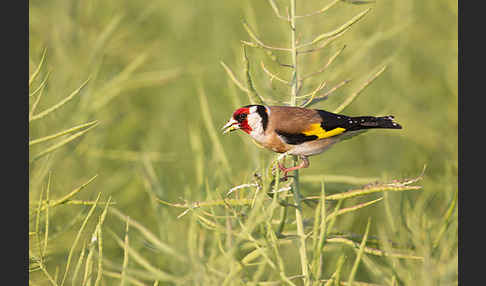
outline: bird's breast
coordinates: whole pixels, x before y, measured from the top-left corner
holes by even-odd
[[[289,154],[300,156],[300,155],[309,156],[316,155],[321,153],[325,151],[338,141],[338,139],[336,138],[330,137],[332,138],[327,138],[313,141],[305,142],[301,144],[291,146],[293,147],[288,150]]]
[[[274,133],[272,134],[268,134],[257,138],[253,136],[253,138],[263,146],[268,149],[275,152],[279,153],[283,153],[288,151],[293,147],[290,145],[286,144]]]

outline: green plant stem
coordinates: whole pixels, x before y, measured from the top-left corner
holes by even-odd
[[[296,20],[295,16],[296,8],[296,0],[290,0],[290,6],[291,20],[290,24],[291,32],[291,49],[292,63],[294,71],[292,81],[291,79],[292,87],[292,91],[290,103],[292,106],[296,106],[296,102],[298,90],[298,71],[297,66],[298,62],[297,57],[297,49]]]
[[[299,174],[298,169],[294,171],[293,185],[292,189],[296,206],[297,206],[295,216],[296,216],[297,232],[299,239],[299,252],[301,263],[302,274],[304,277],[304,285],[310,285],[306,243],[306,239],[303,222],[301,196],[299,188]],[[297,106],[298,86],[299,81],[298,74],[297,45],[296,24],[296,0],[290,0],[290,17],[291,39],[291,51],[293,70],[294,68],[293,76],[291,81],[292,91],[290,102],[291,106]],[[294,166],[297,165],[298,157],[294,156],[293,161]]]

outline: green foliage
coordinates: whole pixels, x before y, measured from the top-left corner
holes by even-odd
[[[330,0],[325,2],[285,0],[249,1],[29,1],[29,259],[29,285],[434,285],[457,285],[457,196],[457,28],[457,3],[453,1],[348,1]],[[372,131],[342,143],[323,154],[311,158],[311,166],[282,183],[274,170],[277,160],[287,159],[259,148],[245,135],[222,136],[218,130],[236,107],[252,102],[301,105],[354,115],[393,115],[404,128],[398,132]]]

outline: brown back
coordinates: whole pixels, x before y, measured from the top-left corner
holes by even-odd
[[[309,125],[313,123],[320,123],[322,120],[318,113],[312,109],[307,109],[298,107],[282,106],[269,106],[271,114],[268,124],[267,130],[273,130],[275,129],[286,133],[293,134],[301,133],[308,128]]]

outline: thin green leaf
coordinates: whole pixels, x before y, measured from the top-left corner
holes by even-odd
[[[126,274],[124,275],[123,273],[121,274],[114,272],[105,270],[103,273],[103,275],[113,278],[120,279],[124,279],[121,281],[125,281],[130,283],[130,285],[142,286],[146,286],[146,284]]]
[[[331,284],[333,281],[335,285],[339,285],[340,283],[340,275],[343,268],[342,268],[346,259],[347,258],[343,255],[341,255],[338,259],[336,269],[329,280],[328,280],[324,286],[331,286]]]
[[[216,156],[218,157],[223,166],[223,169],[227,175],[231,174],[231,167],[227,158],[223,147],[220,140],[220,136],[216,132],[211,115],[211,110],[207,101],[207,98],[202,86],[198,85],[198,91],[199,99],[201,110],[201,114],[203,118],[203,122],[205,126],[213,145]]]
[[[130,219],[127,215],[126,218],[126,225],[124,243],[124,248],[123,246],[124,252],[122,270],[120,280],[120,286],[124,286],[126,282],[127,281],[128,281],[127,269],[129,256],[128,254],[129,240],[128,232],[129,232]]]
[[[320,91],[326,86],[327,82],[325,81],[324,81],[313,91],[310,98],[306,102],[301,105],[301,107],[305,107],[312,103],[318,92]]]
[[[273,80],[273,79],[277,79],[280,82],[288,86],[291,83],[287,80],[285,80],[281,78],[267,69],[265,66],[263,61],[261,61],[261,65],[262,69],[270,78],[270,82],[274,81]]]
[[[120,94],[122,90],[118,88],[118,86],[130,79],[135,71],[145,63],[148,58],[148,54],[145,53],[140,54],[131,62],[118,74],[100,89],[94,96],[96,99],[93,103],[92,107],[96,110],[101,108],[110,102]]]
[[[366,187],[359,189],[351,190],[346,192],[330,195],[325,198],[328,200],[339,200],[362,196],[378,192],[387,191],[410,191],[419,190],[423,187],[419,186],[413,186],[393,184],[381,184],[373,186]],[[302,199],[305,200],[312,200],[319,199],[319,196],[309,196]]]
[[[339,0],[341,1],[349,4],[356,5],[360,5],[365,4],[374,3],[377,1],[367,0]]]
[[[39,92],[39,94],[35,100],[29,112],[29,123],[32,119],[32,117],[44,93],[45,88],[47,83],[48,78],[50,74],[49,72],[41,83],[37,89],[28,96],[33,96]]]
[[[270,223],[270,222],[266,221],[267,228],[268,230],[268,234],[270,238],[270,245],[272,248],[275,256],[277,260],[280,277],[282,278],[282,281],[287,283],[287,284],[295,286],[295,285],[287,276],[285,272],[285,266],[283,257],[282,257],[278,248],[278,241]]]
[[[274,0],[269,0],[269,2],[277,17],[284,20],[289,21],[290,21],[288,17],[286,17],[282,16]]]
[[[33,157],[30,162],[33,162],[42,157],[62,147],[68,143],[83,135],[93,128],[98,125],[99,122],[96,122],[84,130],[70,136],[64,140],[53,145],[42,151]]]
[[[35,115],[32,115],[31,119],[28,121],[32,121],[43,118],[45,116],[55,111],[70,101],[77,95],[78,95],[84,86],[89,82],[90,78],[88,78],[81,86],[70,94],[70,95],[51,107]]]
[[[47,208],[51,208],[65,203],[73,197],[83,189],[95,179],[98,175],[95,175],[85,183],[72,191],[70,193],[63,197],[59,199],[55,200],[51,203],[52,202],[43,202],[38,206],[42,205],[42,208],[40,208],[41,212]],[[99,204],[97,203],[99,202],[95,201],[94,205]]]
[[[93,263],[93,259],[95,251],[95,244],[93,243],[89,243],[89,249],[85,264],[85,271],[83,276],[83,280],[81,284],[82,285],[90,286],[91,284],[91,277],[94,261]]]
[[[246,50],[245,46],[242,46],[243,52],[243,58],[245,69],[246,83],[248,87],[248,95],[249,99],[252,104],[265,104],[265,102],[262,97],[258,94],[254,86],[253,82],[251,78],[250,67],[250,62],[247,56]]]
[[[103,94],[102,97],[95,101],[93,108],[97,109],[101,108],[123,93],[131,90],[135,90],[147,87],[154,86],[159,86],[167,83],[173,80],[178,77],[182,74],[181,70],[176,68],[172,70],[167,71],[147,72],[144,73],[132,74],[129,77],[123,76],[124,80],[122,82],[119,78],[115,79],[116,84],[109,84],[109,87],[103,87],[104,93],[97,92],[97,96]]]
[[[452,215],[456,206],[458,197],[458,189],[456,189],[454,196],[454,198],[451,203],[446,213],[445,212],[443,223],[438,235],[437,236],[433,243],[433,248],[437,248],[439,244],[439,242],[447,229],[450,223]]]
[[[34,72],[31,76],[29,80],[29,88],[33,82],[37,77],[39,74],[41,69],[44,64],[47,52],[47,49],[45,48],[42,55],[40,62],[38,66]]]
[[[351,102],[355,100],[356,97],[368,86],[379,76],[384,72],[387,67],[388,66],[384,66],[374,74],[356,91],[352,94],[339,106],[332,112],[337,113],[338,113],[345,109]]]
[[[118,27],[120,22],[123,17],[120,15],[113,15],[110,20],[110,21],[98,35],[95,42],[92,45],[90,51],[91,53],[89,61],[91,64],[94,60],[99,59],[97,56],[98,55],[102,54],[106,49],[106,44],[110,38],[114,33]]]
[[[114,232],[110,231],[115,241],[120,247],[124,248],[126,247],[130,256],[132,257],[134,261],[157,277],[161,281],[173,282],[177,282],[179,279],[175,276],[161,270],[157,267],[154,266],[138,252],[131,247],[124,244],[124,243]]]
[[[41,255],[46,255],[48,241],[49,225],[49,208],[46,209],[45,218],[45,230],[44,243],[43,250]],[[50,195],[51,183],[51,177],[52,173],[50,172],[49,171],[48,181],[46,189],[46,202],[48,205]]]
[[[330,233],[332,230],[337,217],[335,214],[339,211],[344,200],[343,201],[342,199],[338,201],[335,207],[333,212],[330,214],[331,218],[327,228],[326,230],[326,234]],[[326,199],[327,201],[327,196]]]
[[[354,281],[361,258],[363,256],[365,249],[365,247],[369,232],[371,223],[371,218],[369,218],[363,238],[354,263],[352,267],[351,272],[348,279],[348,285],[352,286]]]
[[[43,264],[39,264],[39,267],[43,273],[47,276],[48,280],[50,281],[52,285],[56,286],[58,285],[55,278],[52,277],[45,268]]]
[[[341,175],[302,175],[300,178],[302,182],[311,183],[319,183],[323,181],[331,183],[343,183],[355,185],[361,185],[370,183],[378,180],[378,178],[376,177],[360,177]]]
[[[42,265],[43,263],[43,256],[42,249],[40,246],[40,237],[39,239],[40,229],[39,230],[40,222],[41,206],[40,203],[36,211],[35,224],[35,237],[37,241],[37,244],[39,248],[40,253],[39,254],[39,264]],[[44,188],[42,188],[40,192],[40,196],[39,201],[43,201],[42,200],[44,193]]]
[[[103,271],[102,267],[103,255],[103,243],[102,230],[102,226],[106,218],[107,212],[108,209],[110,205],[111,197],[109,197],[105,207],[102,213],[99,218],[98,224],[96,225],[94,235],[96,235],[98,243],[98,264],[97,275],[94,286],[98,286],[101,281],[101,279]]]
[[[345,49],[346,45],[343,45],[343,47],[337,51],[334,55],[332,55],[324,66],[320,69],[314,72],[304,75],[301,77],[301,81],[302,81],[309,78],[319,74],[325,71],[335,60],[342,52]]]
[[[331,8],[337,3],[343,0],[335,0],[333,1],[324,7],[319,10],[315,11],[314,12],[303,15],[296,15],[295,18],[300,18],[312,16],[321,14],[325,12]]]
[[[161,251],[172,256],[182,262],[186,262],[188,260],[184,256],[180,254],[176,251],[169,245],[161,241],[155,235],[142,225],[133,219],[129,219],[129,217],[121,212],[115,208],[110,208],[110,212],[112,213],[124,221],[129,225],[140,231],[144,238],[155,246]]]
[[[233,71],[222,61],[220,61],[220,63],[223,67],[230,78],[235,84],[237,86],[244,92],[248,93],[249,91],[236,77]]]
[[[403,259],[418,260],[422,260],[422,262],[424,258],[420,256],[415,255],[406,253],[394,252],[387,252],[383,250],[369,247],[365,246],[364,248],[364,252],[368,254],[376,256],[391,257]],[[359,248],[360,247],[359,243],[356,242],[350,239],[349,239],[342,237],[333,237],[327,239],[328,244],[329,243],[337,243],[351,246],[355,248]]]
[[[243,43],[249,46],[263,48],[271,50],[290,51],[291,51],[291,49],[271,46],[265,44],[257,37],[255,33],[251,28],[246,21],[242,20],[243,26],[249,35],[256,43],[246,42],[247,41],[242,41]]]
[[[100,158],[104,158],[112,160],[116,160],[132,162],[139,162],[145,160],[156,162],[166,162],[173,161],[177,158],[175,153],[163,153],[152,151],[138,151],[118,149],[111,149],[91,148],[86,151],[86,155]]]
[[[76,285],[77,281],[77,276],[78,278],[79,271],[81,268],[81,267],[85,254],[87,248],[85,244],[83,244],[83,246],[81,248],[81,252],[78,258],[78,260],[74,269],[73,276],[72,274],[71,280],[72,285]]]
[[[314,258],[312,263],[314,267],[313,272],[317,280],[321,278],[322,272],[323,253],[322,251],[326,237],[326,223],[327,219],[326,208],[326,198],[324,180],[321,183],[321,197],[318,206],[316,207],[315,222],[313,231],[314,237],[314,244],[313,248],[314,252]],[[317,227],[319,220],[320,222],[319,227]],[[319,237],[317,238],[318,233]]]
[[[381,196],[380,198],[367,202],[363,203],[353,206],[346,208],[341,209],[338,211],[327,217],[327,220],[330,220],[337,216],[356,211],[360,209],[374,204],[384,199]]]
[[[81,129],[97,124],[98,122],[97,120],[82,124],[60,132],[40,138],[32,140],[29,141],[29,146],[30,146],[48,141],[67,134],[72,133]]]
[[[354,17],[350,20],[338,28],[332,31],[325,33],[322,34],[314,38],[311,42],[297,47],[298,49],[304,47],[315,44],[323,40],[334,36],[341,33],[348,29],[366,15],[371,9],[372,8],[368,8]]]
[[[69,270],[72,258],[74,251],[83,232],[86,226],[89,219],[92,215],[93,214],[95,209],[96,209],[96,203],[91,207],[91,208],[88,213],[83,222],[76,236],[69,252],[68,258],[67,258],[65,271],[62,279],[61,286],[63,285],[67,277],[67,274]],[[101,195],[101,192],[99,192],[96,201],[97,202],[98,202]]]

